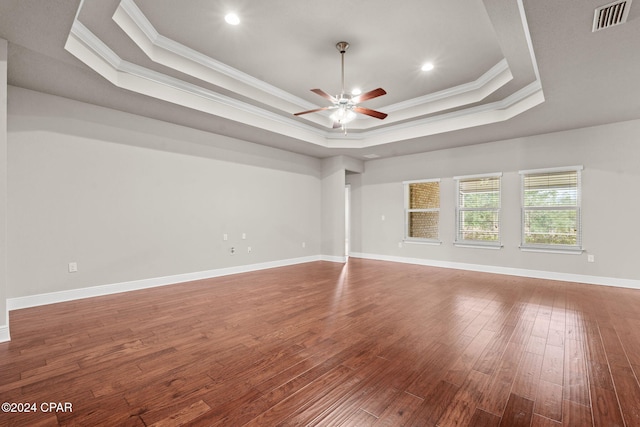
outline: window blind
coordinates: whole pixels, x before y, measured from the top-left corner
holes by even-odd
[[[580,170],[571,170],[559,171],[555,170],[546,172],[523,173],[522,178],[523,195],[522,234],[522,247],[581,249],[581,176]]]
[[[501,181],[500,176],[480,176],[482,177],[459,178],[457,185],[457,203],[456,242],[466,244],[500,244],[500,189]]]

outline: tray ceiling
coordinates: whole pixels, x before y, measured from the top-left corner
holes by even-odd
[[[107,0],[98,2],[58,1],[65,6],[52,16],[46,14],[40,1],[8,2],[2,8],[28,22],[56,18],[43,24],[42,31],[51,27],[56,47],[45,49],[44,35],[29,35],[13,21],[0,34],[10,41],[9,83],[277,147],[321,157],[338,154],[389,156],[476,143],[503,136],[513,137],[577,126],[579,114],[564,123],[539,122],[539,110],[552,117],[556,102],[547,108],[550,88],[573,92],[587,70],[581,70],[570,88],[558,88],[556,74],[544,75],[546,63],[551,70],[559,61],[572,62],[561,50],[573,41],[576,55],[584,55],[582,44],[588,37],[600,37],[596,42],[606,44],[639,30],[632,10],[627,24],[594,34],[589,33],[594,4],[575,7],[582,15],[570,17],[584,26],[573,28],[574,40],[557,38],[554,46],[547,36],[561,37],[568,27],[553,27],[567,7],[549,11],[551,1],[464,0],[443,2],[364,0],[349,2],[330,0],[324,2],[279,0],[230,2],[194,0],[187,3],[168,0]],[[294,112],[328,106],[328,101],[309,91],[316,87],[333,94],[340,93],[340,56],[334,45],[344,39],[351,44],[345,56],[346,90],[384,88],[388,94],[362,104],[389,114],[385,121],[362,116],[349,124],[347,135],[334,128],[328,114],[318,113],[295,117]],[[21,63],[42,61],[41,55],[65,68],[82,69],[85,94],[80,95],[62,81],[45,86],[34,70],[19,75]],[[232,27],[223,18],[231,10],[240,16],[241,24]],[[586,126],[613,119],[583,115]],[[638,69],[638,53],[620,59]],[[419,69],[425,61],[435,64],[431,72]],[[640,113],[636,105],[627,116],[635,119]],[[122,91],[139,95],[119,97]],[[95,97],[90,94],[92,84],[96,86]],[[595,73],[605,72],[594,63]],[[154,99],[157,106],[144,108]],[[563,97],[561,105],[574,101]],[[559,69],[566,79],[566,66]],[[542,18],[559,16],[548,22]]]

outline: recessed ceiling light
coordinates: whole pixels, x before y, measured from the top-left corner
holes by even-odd
[[[356,88],[352,90],[351,94],[355,96],[360,95],[362,93],[361,90],[362,89]]]
[[[434,69],[434,64],[430,62],[423,64],[421,68],[422,71],[429,71]]]
[[[238,25],[240,22],[239,16],[234,13],[230,13],[225,16],[225,20],[228,24],[233,25]]]

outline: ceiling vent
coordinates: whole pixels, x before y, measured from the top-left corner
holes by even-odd
[[[600,7],[595,10],[593,25],[593,32],[621,24],[626,22],[632,0],[620,0]]]

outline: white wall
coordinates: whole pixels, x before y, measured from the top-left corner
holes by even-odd
[[[638,245],[640,238],[640,197],[636,194],[640,184],[640,121],[626,122],[472,146],[366,162],[363,176],[350,176],[355,216],[352,223],[352,250],[361,256],[405,260],[427,260],[436,264],[467,265],[508,268],[514,270],[551,272],[569,275],[582,275],[635,281],[631,285],[639,284]],[[586,252],[580,255],[522,252],[517,248],[520,243],[520,170],[575,165],[583,165],[583,245]],[[494,250],[454,247],[455,221],[454,176],[487,173],[502,172],[502,239],[504,246],[501,250]],[[403,237],[403,180],[441,178],[440,246],[434,246],[404,243],[399,247]],[[587,263],[587,253],[595,256],[595,263]]]
[[[244,265],[321,255],[321,162],[316,159],[40,93],[10,87],[8,111],[8,224],[8,279],[7,298],[11,298]],[[68,262],[78,262],[78,273],[68,273]],[[229,250],[233,245],[237,251],[232,257]],[[223,233],[228,233],[229,241],[223,241]]]

